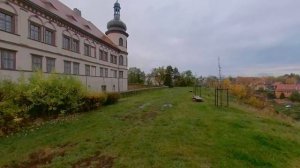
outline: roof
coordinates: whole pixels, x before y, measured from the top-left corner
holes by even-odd
[[[119,47],[115,44],[103,33],[91,22],[76,14],[76,12],[58,0],[28,0],[31,2],[48,11],[58,16],[62,19],[77,27],[86,32],[96,37],[115,48],[119,49]]]
[[[276,87],[276,91],[300,91],[300,84],[277,84]]]

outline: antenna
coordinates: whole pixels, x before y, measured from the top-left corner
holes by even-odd
[[[222,69],[221,64],[220,57],[218,57],[218,62],[219,76],[219,86],[221,84],[222,76]]]

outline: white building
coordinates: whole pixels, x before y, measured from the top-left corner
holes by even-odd
[[[127,64],[128,66],[127,39],[126,26],[120,19],[120,5],[117,1],[114,5],[114,19],[108,22],[106,34],[102,33],[94,24],[81,17],[81,12],[77,9],[72,10],[57,0],[7,0],[4,2],[0,1],[0,78],[16,80],[23,74],[27,77],[37,70],[42,70],[45,74],[52,73],[56,73],[64,75],[72,75],[80,79],[85,86],[93,90],[102,91],[127,91]]]

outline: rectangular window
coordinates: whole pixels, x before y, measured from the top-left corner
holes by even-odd
[[[42,63],[43,57],[42,56],[32,55],[32,71],[35,71],[42,70]]]
[[[105,77],[108,77],[108,68],[105,68],[104,70],[105,74],[104,72]]]
[[[14,19],[13,15],[11,15],[4,13],[0,11],[0,30],[12,33],[14,33]]]
[[[119,78],[123,78],[123,71],[119,71]]]
[[[14,70],[16,69],[16,52],[7,50],[0,50],[1,62],[1,69]]]
[[[90,53],[91,51],[90,55],[91,57],[96,58],[96,48],[95,47],[91,47],[90,45]]]
[[[91,55],[90,46],[86,44],[84,44],[84,55],[89,56]]]
[[[104,61],[108,62],[108,52],[104,52]]]
[[[123,56],[119,56],[119,65],[124,65],[124,60]]]
[[[103,50],[99,50],[99,60],[104,60],[104,51]]]
[[[54,34],[55,34],[53,30],[47,29],[45,29],[45,43],[50,45],[54,45],[55,43],[55,38]]]
[[[111,55],[110,58],[110,62],[113,63],[113,55]]]
[[[64,73],[67,74],[71,74],[71,62],[69,61],[64,61]]]
[[[117,71],[115,70],[111,70],[111,74],[113,78],[117,78]]]
[[[79,75],[79,65],[81,64],[73,62],[73,74],[75,75]]]
[[[102,85],[101,88],[102,92],[106,92],[106,85]]]
[[[104,77],[104,68],[100,67],[100,77]]]
[[[48,58],[47,56],[46,61],[46,65],[47,73],[51,73],[51,72],[55,71],[55,58]]]
[[[71,43],[70,37],[63,35],[63,49],[70,50],[71,48],[71,44],[70,41]]]
[[[117,56],[111,55],[110,60],[111,63],[116,64],[117,64]]]
[[[85,65],[85,74],[86,76],[90,76],[90,66],[89,65]]]
[[[39,25],[32,22],[30,22],[29,31],[29,38],[33,40],[40,41],[41,41],[41,26],[39,26]]]
[[[96,76],[96,67],[95,66],[91,66],[91,76]]]
[[[72,51],[78,53],[79,53],[79,40],[73,39],[72,47]]]

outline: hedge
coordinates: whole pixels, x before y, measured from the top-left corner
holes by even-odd
[[[34,73],[27,81],[22,76],[17,83],[6,80],[0,82],[0,135],[9,133],[20,129],[33,120],[37,118],[55,118],[61,115],[69,114],[93,110],[97,109],[103,105],[116,103],[121,96],[117,93],[102,93],[86,91],[80,81],[70,76],[64,76],[53,74],[46,78],[42,72]]]

